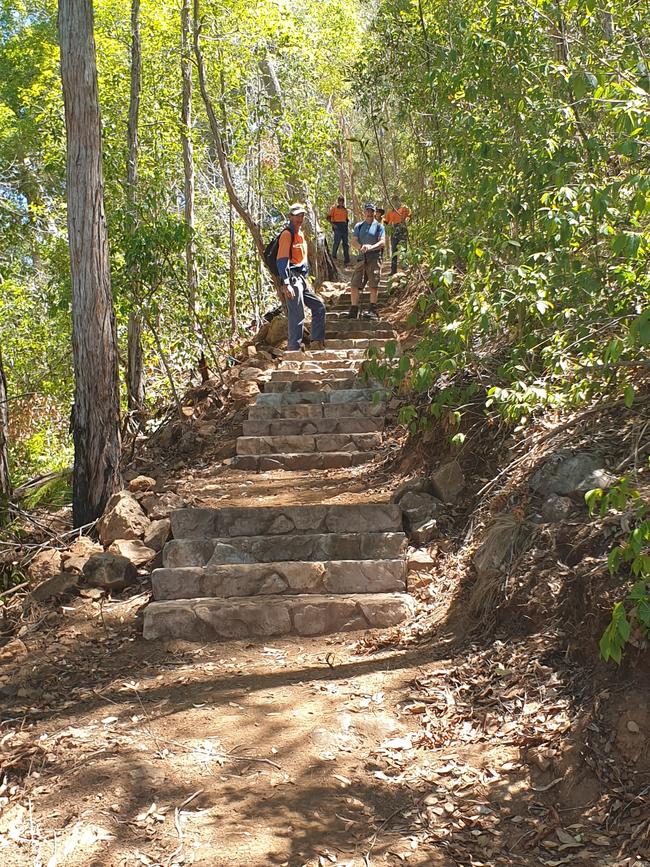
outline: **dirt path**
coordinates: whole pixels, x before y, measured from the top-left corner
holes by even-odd
[[[582,673],[571,667],[553,645],[557,637],[497,644],[483,650],[457,639],[443,605],[430,605],[418,642],[411,631],[299,641],[238,642],[200,646],[178,642],[148,644],[142,640],[135,615],[144,598],[109,603],[87,600],[65,612],[64,622],[27,629],[20,642],[25,650],[4,688],[3,761],[9,780],[0,790],[7,802],[0,827],[0,855],[3,864],[84,867],[195,864],[207,867],[282,865],[471,864],[638,864],[615,858],[617,839],[609,835],[600,788],[593,774],[576,775],[569,758],[576,747],[572,722],[593,697]]]
[[[26,620],[18,636],[0,650],[0,863],[17,867],[130,867],[134,865],[203,865],[209,867],[428,865],[432,867],[578,864],[582,867],[649,867],[650,825],[643,785],[650,777],[649,751],[634,738],[650,728],[650,716],[641,699],[627,698],[625,715],[615,715],[588,672],[569,659],[566,636],[553,629],[518,639],[465,634],[460,575],[433,564],[429,573],[411,574],[409,583],[420,604],[416,622],[381,633],[200,645],[176,641],[146,643],[142,638],[141,614],[150,592],[146,583],[130,599],[106,600],[89,593],[33,623]],[[209,506],[384,502],[401,479],[383,468],[396,443],[389,441],[373,466],[298,474],[278,471],[253,476],[215,465],[186,471],[175,478],[175,489],[190,503]],[[609,757],[614,746],[634,760],[632,769]],[[628,787],[629,773],[638,774],[635,795]]]

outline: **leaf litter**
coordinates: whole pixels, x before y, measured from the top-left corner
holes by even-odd
[[[173,643],[157,650],[142,645],[118,605],[104,610],[105,628],[76,614],[70,631],[59,630],[53,652],[45,630],[26,631],[0,671],[2,682],[16,688],[3,713],[0,743],[0,857],[14,865],[108,865],[201,863],[201,852],[217,843],[233,865],[267,864],[269,852],[284,853],[289,865],[402,863],[446,865],[565,864],[645,867],[650,861],[650,807],[646,772],[618,757],[609,706],[611,698],[562,653],[563,636],[550,634],[488,644],[443,642],[444,659],[433,660],[428,641],[416,652],[424,626],[416,623],[417,637],[393,630],[332,650],[332,641],[201,647]],[[646,744],[647,731],[641,711],[634,709],[619,726],[629,738]]]

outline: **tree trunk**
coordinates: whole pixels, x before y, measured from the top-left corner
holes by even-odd
[[[204,60],[200,44],[200,5],[199,0],[193,0],[193,14],[194,48],[197,65],[199,84],[209,123],[210,130],[217,153],[221,173],[230,203],[243,220],[250,233],[258,253],[263,256],[265,246],[260,229],[250,213],[239,198],[235,189],[227,157],[225,152],[222,134],[213,104],[208,91]]]
[[[331,256],[323,229],[320,224],[308,190],[298,177],[291,175],[286,180],[288,197],[292,200],[300,200],[305,206],[307,214],[307,238],[309,258],[316,285],[320,285],[325,280],[337,280],[339,276],[337,268]],[[282,93],[273,58],[269,54],[260,61],[260,69],[266,92],[273,112],[277,139],[282,152],[282,135],[280,130],[284,113]]]
[[[9,469],[8,454],[8,445],[9,429],[7,383],[4,372],[1,346],[0,348],[0,525],[3,521],[3,514],[6,514],[6,508],[12,492]]]
[[[190,312],[197,313],[198,275],[195,253],[195,181],[192,130],[192,80],[190,14],[190,0],[182,0],[181,17],[181,52],[182,98],[181,133],[184,171],[184,217],[188,234],[186,244],[186,274]]]
[[[137,229],[137,189],[139,144],[138,140],[139,110],[141,86],[141,50],[139,16],[140,8],[140,0],[132,0],[131,11],[131,43],[130,96],[127,132],[128,147],[126,192],[127,204],[127,232],[133,238]],[[140,412],[144,404],[145,392],[143,371],[142,328],[142,320],[141,313],[137,306],[140,295],[140,283],[138,263],[131,258],[129,281],[131,303],[136,306],[129,311],[127,338],[128,342],[127,363],[127,397],[129,410]]]
[[[120,486],[120,428],[117,337],[111,291],[108,243],[103,201],[102,153],[92,6],[91,0],[59,0],[58,23],[67,143],[67,214],[71,267],[72,299],[72,331],[75,390],[72,425],[75,452],[73,476],[73,521],[75,528],[89,523],[101,515],[108,499]]]
[[[238,325],[236,296],[236,279],[237,257],[233,209],[231,205],[229,208],[229,310],[231,323],[232,337],[236,334]]]

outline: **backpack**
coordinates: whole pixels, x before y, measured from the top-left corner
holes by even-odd
[[[271,274],[276,277],[280,277],[277,266],[277,259],[280,237],[285,230],[289,229],[292,239],[292,243],[295,236],[294,228],[288,222],[281,230],[266,246],[263,253],[263,260]]]

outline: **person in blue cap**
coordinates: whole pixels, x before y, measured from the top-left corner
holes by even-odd
[[[362,287],[365,278],[370,295],[370,307],[367,315],[369,319],[378,320],[377,305],[381,266],[381,257],[385,244],[386,239],[384,226],[374,218],[376,209],[374,203],[366,203],[365,208],[365,219],[355,225],[353,232],[352,245],[358,252],[356,265],[351,280],[351,306],[347,316],[352,319],[358,318],[359,312],[359,291]]]

